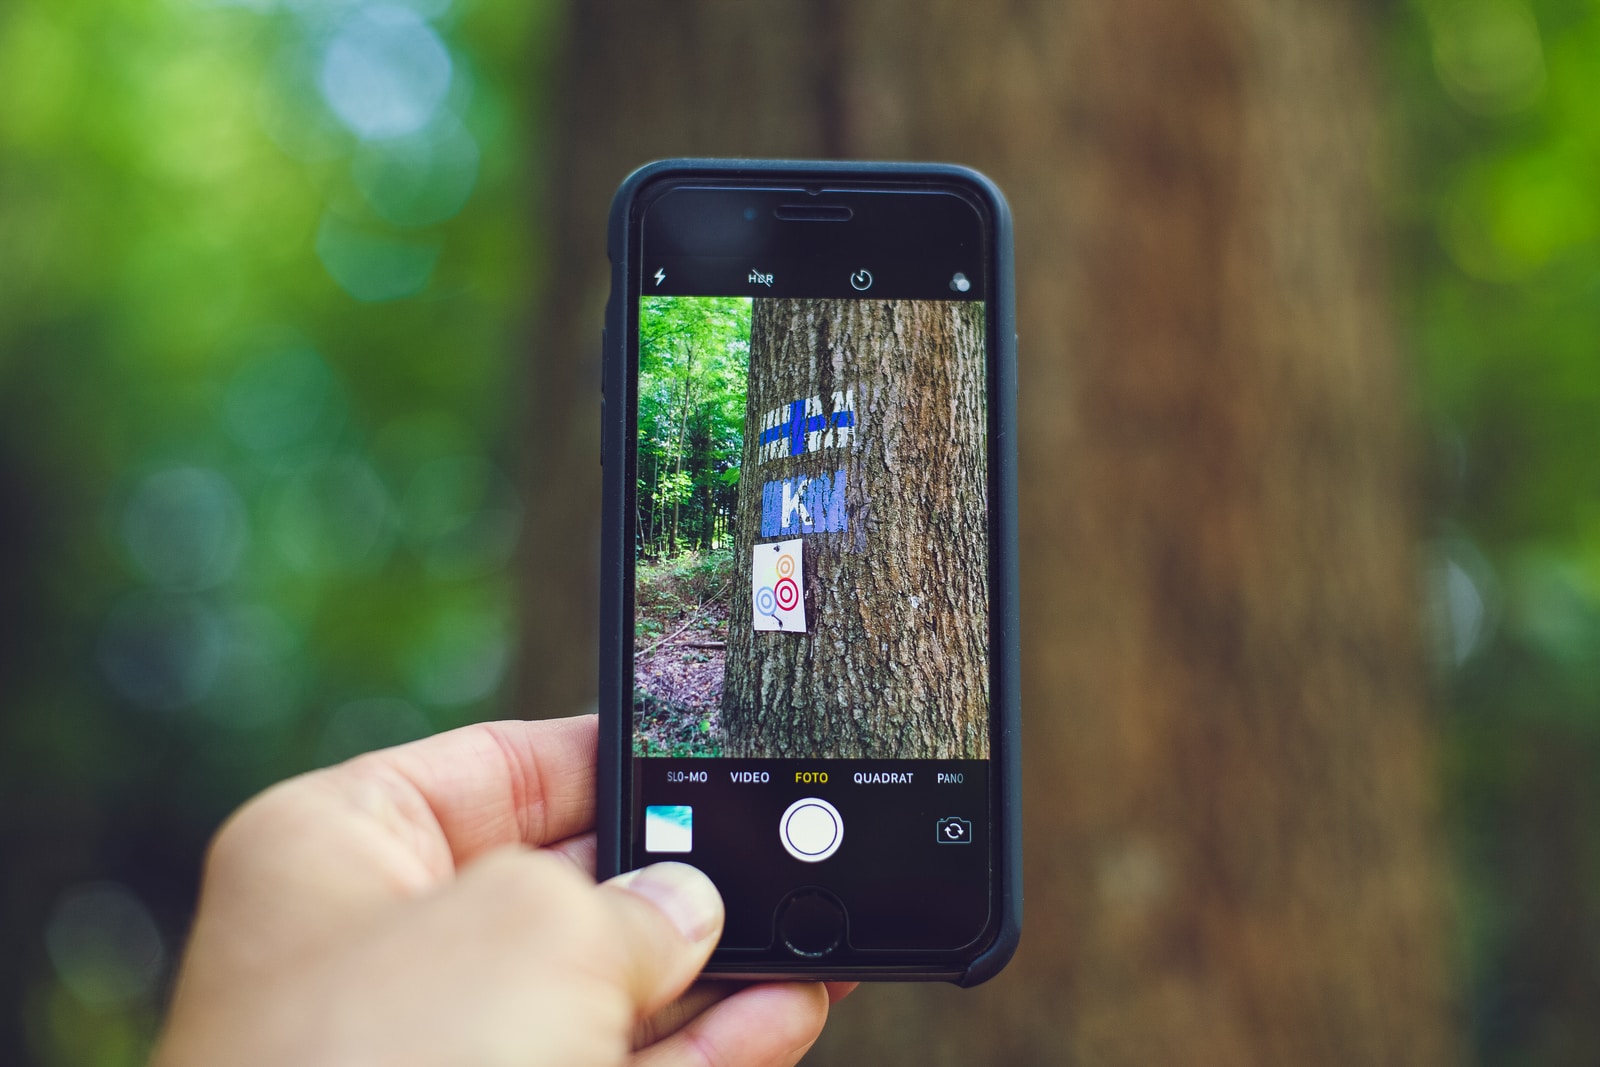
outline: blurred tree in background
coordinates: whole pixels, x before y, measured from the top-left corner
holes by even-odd
[[[946,157],[988,168],[1012,195],[1021,233],[1029,745],[1075,774],[1030,781],[1029,916],[1020,966],[984,991],[870,988],[841,1007],[826,1058],[1131,1062],[1187,1035],[1191,1061],[1343,1050],[1366,1063],[1448,1049],[1450,1027],[1483,1064],[1594,1063],[1600,1053],[1600,434],[1600,8],[1573,0],[1063,4],[513,4],[489,0],[13,0],[0,10],[0,1063],[139,1064],[188,918],[203,842],[229,809],[271,780],[363,750],[497,714],[569,714],[592,705],[598,365],[605,204],[628,166],[689,152]],[[1441,916],[1427,850],[1430,795],[1448,832],[1451,908]],[[1318,929],[1352,885],[1374,894],[1354,927]],[[1432,954],[1451,965],[1459,1019],[1439,1017]],[[1132,768],[1112,790],[1091,789],[1093,765]],[[1434,714],[1421,716],[1423,651],[1433,667]],[[1425,651],[1407,628],[1419,604],[1431,626]]]
[[[1376,34],[1365,9],[1341,3],[1010,3],[1002,16],[973,4],[890,1],[818,9],[804,0],[753,9],[706,0],[667,8],[598,0],[575,8],[552,156],[559,205],[645,154],[824,154],[957,159],[984,168],[1007,192],[1020,223],[1017,241],[1026,920],[1017,960],[979,991],[910,985],[869,987],[839,1006],[814,1058],[823,1063],[1436,1064],[1453,1060],[1440,840],[1431,817],[1433,740],[1427,719],[1414,561],[1418,530],[1409,399],[1390,329],[1381,210]],[[557,258],[604,277],[592,240],[603,205],[585,225],[555,235]],[[537,638],[523,656],[550,660],[533,693],[580,684]],[[571,300],[545,320],[576,345],[593,324]],[[530,587],[560,588],[553,564]]]

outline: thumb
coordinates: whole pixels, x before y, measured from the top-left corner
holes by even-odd
[[[722,934],[724,905],[712,881],[699,870],[685,863],[665,862],[626,872],[602,884],[599,890],[628,949],[627,982],[629,995],[642,1017],[653,1013],[682,993],[695,979]]]

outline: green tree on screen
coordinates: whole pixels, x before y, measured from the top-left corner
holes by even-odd
[[[714,548],[724,543],[738,485],[740,456],[743,448],[745,388],[749,354],[750,302],[747,298],[649,297],[641,301],[639,334],[637,543],[640,554],[672,556],[687,548]]]

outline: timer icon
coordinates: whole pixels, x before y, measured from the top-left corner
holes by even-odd
[[[873,283],[873,276],[869,270],[861,269],[853,273],[850,277],[850,283],[855,290],[864,291],[871,287]]]

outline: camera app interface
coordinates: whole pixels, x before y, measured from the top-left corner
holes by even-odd
[[[988,915],[989,595],[985,306],[966,272],[942,274],[939,298],[878,297],[870,268],[840,270],[850,296],[781,295],[781,271],[752,268],[724,283],[740,295],[656,295],[674,269],[649,266],[639,310],[633,650],[634,864],[674,858],[705,869],[730,902],[724,950],[766,950],[778,943],[803,956],[914,948],[956,948],[980,935]],[[784,909],[828,910],[820,944],[805,944],[805,924]]]

